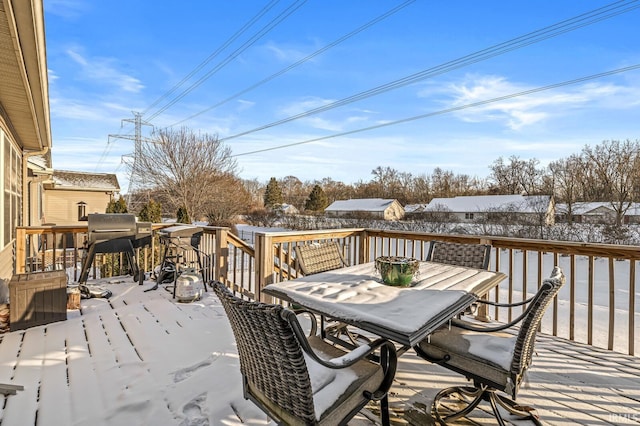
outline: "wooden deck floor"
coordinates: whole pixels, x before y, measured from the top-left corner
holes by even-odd
[[[534,406],[542,423],[552,425],[607,425],[640,424],[640,358],[599,349],[547,336],[539,336],[536,346],[537,355],[529,372],[527,381],[520,389],[517,400],[520,404]],[[441,367],[426,363],[414,355],[406,354],[402,358],[391,403],[397,414],[396,424],[422,425],[431,423],[428,407],[435,393],[442,388],[465,383],[464,378]],[[492,410],[487,403],[482,403],[482,410],[475,410],[468,419],[454,424],[496,424],[488,413]],[[532,423],[519,420],[512,423],[519,425]]]
[[[68,321],[0,335],[0,383],[23,385],[25,390],[4,397],[0,407],[0,425],[105,425],[140,424],[194,426],[217,425],[268,424],[241,396],[239,373],[233,383],[218,383],[222,371],[237,369],[237,357],[233,355],[233,340],[224,313],[211,293],[206,294],[209,304],[177,304],[166,291],[143,292],[144,287],[132,285],[115,283],[113,298],[82,300],[82,312],[71,312]],[[541,335],[537,345],[537,354],[527,382],[520,390],[518,401],[535,407],[543,423],[553,425],[609,425],[640,424],[640,358],[620,354]],[[393,423],[397,425],[425,425],[430,423],[428,403],[437,390],[450,385],[465,383],[463,378],[442,368],[425,362],[409,352],[401,357],[391,400]],[[488,406],[456,424],[494,424]],[[360,426],[376,424],[375,413],[362,412],[350,424]]]

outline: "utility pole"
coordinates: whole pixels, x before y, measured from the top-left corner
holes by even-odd
[[[127,205],[127,209],[131,212],[132,192],[135,188],[135,179],[141,175],[138,171],[143,142],[149,142],[149,139],[142,136],[142,126],[144,125],[153,127],[153,124],[147,122],[142,119],[142,114],[138,112],[132,111],[134,117],[130,119],[122,119],[120,123],[130,123],[134,124],[134,135],[108,135],[109,138],[133,140],[134,142],[134,146],[133,161],[131,165],[126,199]]]

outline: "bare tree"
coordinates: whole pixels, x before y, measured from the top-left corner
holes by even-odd
[[[542,179],[544,175],[544,170],[538,168],[539,160],[535,159],[523,160],[516,156],[509,157],[509,164],[506,164],[502,157],[498,158],[490,167],[492,171],[490,178],[494,181],[495,185],[494,192],[504,194],[516,194],[523,193],[526,195],[532,195],[539,194],[542,186]]]
[[[278,180],[279,185],[282,191],[283,199],[284,203],[295,206],[298,210],[302,211],[304,208],[305,201],[310,191],[297,177],[290,175]]]
[[[210,225],[227,226],[231,226],[236,216],[248,211],[251,205],[249,192],[245,188],[242,181],[230,173],[224,176],[220,176],[216,184],[207,191],[208,199],[203,209]]]
[[[247,193],[250,198],[250,204],[252,208],[261,208],[263,205],[264,193],[266,184],[262,183],[255,178],[249,180],[247,179],[243,180],[243,185]]]
[[[582,194],[580,189],[584,178],[584,163],[579,155],[572,155],[568,158],[558,160],[549,164],[549,168],[553,177],[554,189],[553,193],[557,202],[562,202],[566,204],[566,210],[565,213],[567,222],[570,226],[573,222],[574,209]]]
[[[343,182],[335,181],[332,178],[328,177],[318,181],[313,182],[313,185],[317,184],[321,186],[327,196],[328,202],[330,204],[337,200],[344,200],[354,198],[356,194],[354,187],[350,185],[344,184]]]
[[[184,127],[177,130],[158,130],[153,133],[152,142],[142,145],[136,168],[133,172],[133,178],[138,179],[141,186],[154,189],[164,195],[163,199],[170,204],[168,208],[174,212],[181,207],[185,208],[190,218],[197,220],[207,217],[207,206],[220,195],[221,185],[228,184],[228,176],[236,172],[236,162],[231,156],[230,149],[221,143],[216,136],[204,133],[196,133]]]
[[[633,200],[633,196],[640,184],[638,168],[640,164],[640,142],[627,140],[623,142],[617,141],[605,141],[601,144],[594,147],[584,146],[583,155],[592,167],[595,175],[606,191],[612,208],[616,214],[615,222],[618,226],[622,225],[624,215],[630,207]]]
[[[455,195],[458,195],[453,192],[453,182],[454,176],[453,172],[449,171],[445,171],[438,167],[436,167],[433,171],[431,178],[433,196],[437,198],[447,198],[452,197]]]

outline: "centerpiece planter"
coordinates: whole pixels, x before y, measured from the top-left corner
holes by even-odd
[[[420,263],[417,259],[405,257],[393,256],[380,256],[375,259],[375,266],[376,270],[381,276],[384,283],[391,286],[398,286],[405,287],[410,286],[413,279],[418,273]]]

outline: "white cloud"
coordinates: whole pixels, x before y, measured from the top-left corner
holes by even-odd
[[[573,87],[571,86],[511,98],[507,96],[535,89],[542,86],[533,86],[511,82],[504,77],[496,76],[489,76],[467,75],[463,81],[447,85],[444,90],[452,99],[449,105],[453,107],[459,107],[493,99],[508,97],[502,100],[468,108],[455,113],[460,119],[470,122],[498,122],[513,130],[517,131],[527,127],[567,113],[569,109],[586,107],[591,108],[621,105],[611,99],[623,96],[627,97],[630,89],[610,83],[601,83],[593,82]],[[418,96],[433,95],[433,91],[421,91]],[[632,91],[637,92],[638,88]]]
[[[243,100],[241,99],[237,101],[238,105],[238,111],[244,111],[249,109],[253,107],[253,106],[257,103],[253,101]]]
[[[52,14],[63,17],[63,18],[72,19],[76,18],[82,15],[83,13],[90,5],[86,0],[45,0],[44,5],[46,12]]]
[[[286,116],[292,116],[300,114],[310,110],[322,107],[335,101],[336,100],[330,99],[326,99],[314,97],[309,97],[296,102],[291,103],[281,108],[281,112]]]
[[[308,56],[309,54],[301,51],[294,48],[289,47],[279,46],[272,42],[270,42],[265,45],[266,50],[272,54],[278,61],[294,63]]]
[[[119,117],[123,115],[130,115],[132,109],[130,106],[126,106],[119,104],[107,102],[99,102],[95,100],[80,100],[53,96],[50,97],[51,115],[54,117],[106,122],[113,123],[113,117]]]
[[[366,122],[369,121],[369,115],[377,113],[370,110],[362,109],[351,109],[347,111],[341,109],[334,113],[330,113],[330,110],[326,112],[324,116],[318,115],[324,113],[315,114],[297,119],[296,121],[316,129],[338,132],[346,130],[348,125],[360,123],[360,126],[366,127]],[[291,117],[303,114],[308,111],[323,107],[334,102],[332,99],[314,98],[305,98],[303,100],[289,104],[281,108],[281,112],[284,117]],[[327,117],[330,115],[339,117],[338,119],[334,119]]]
[[[81,73],[85,78],[106,86],[109,85],[115,86],[126,92],[133,93],[139,93],[144,87],[140,80],[117,69],[117,65],[114,59],[96,57],[92,58],[87,58],[77,51],[69,48],[66,52],[68,56],[82,68]]]

